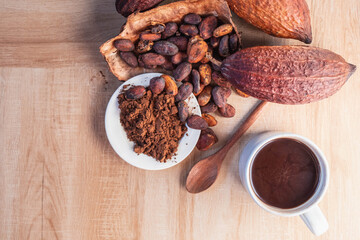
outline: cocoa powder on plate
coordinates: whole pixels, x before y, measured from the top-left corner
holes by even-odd
[[[142,153],[152,157],[161,162],[165,162],[173,156],[177,151],[180,140],[187,131],[185,124],[179,120],[178,114],[178,110],[175,104],[174,96],[170,95],[165,92],[155,95],[148,89],[142,98],[135,100],[127,99],[124,93],[122,93],[118,96],[118,100],[120,111],[120,120],[129,140],[135,142],[134,151],[139,154]]]

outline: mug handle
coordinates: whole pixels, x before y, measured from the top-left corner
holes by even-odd
[[[327,221],[320,208],[316,205],[310,209],[306,212],[300,215],[301,219],[303,220],[306,225],[314,235],[318,236],[324,233],[328,230],[329,226]]]

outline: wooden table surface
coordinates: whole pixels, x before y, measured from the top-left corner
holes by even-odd
[[[107,140],[104,127],[104,114],[108,100],[120,83],[107,69],[107,65],[98,51],[99,44],[116,35],[125,20],[115,11],[114,0],[47,0],[0,0],[0,216],[0,239],[229,239],[273,240],[286,239],[360,239],[360,233],[360,173],[360,68],[350,79],[339,92],[330,98],[320,102],[297,106],[269,104],[259,119],[242,139],[229,153],[225,160],[217,182],[208,191],[195,195],[189,194],[184,187],[185,176],[195,162],[219,148],[244,118],[257,101],[253,99],[245,99],[233,94],[229,102],[236,106],[237,114],[233,119],[219,118],[219,124],[214,129],[220,140],[214,149],[203,153],[195,150],[187,160],[170,169],[156,172],[140,170],[127,164],[116,155]],[[249,139],[260,132],[274,130],[291,132],[305,136],[314,141],[324,152],[330,165],[331,174],[329,188],[320,206],[328,220],[330,227],[327,233],[317,238],[310,233],[299,217],[286,218],[272,215],[259,208],[252,200],[241,185],[238,174],[238,159],[242,149]],[[343,56],[347,61],[360,67],[360,0],[313,0],[308,2],[312,18],[313,40],[312,45],[329,49]],[[302,44],[298,41],[273,38],[234,17],[236,23],[242,32],[245,46],[262,45]]]

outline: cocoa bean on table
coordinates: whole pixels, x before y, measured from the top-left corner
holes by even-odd
[[[196,129],[204,129],[208,128],[208,125],[206,121],[200,116],[196,115],[191,115],[193,116],[188,117],[187,121],[187,125],[191,128]]]
[[[225,117],[230,118],[234,116],[236,111],[234,107],[233,106],[229,104],[225,104],[225,106],[221,108],[219,108],[219,112],[221,116]]]
[[[212,89],[212,96],[215,104],[220,108],[221,108],[225,107],[227,99],[230,95],[231,94],[231,90],[228,88],[226,88],[217,86]]]
[[[204,106],[209,103],[210,99],[211,99],[211,95],[212,87],[210,86],[206,86],[202,92],[201,92],[197,98],[198,102],[200,106]]]
[[[207,150],[216,143],[218,142],[218,139],[216,135],[212,129],[208,128],[206,128],[201,131],[199,139],[196,146],[200,151],[205,151]]]
[[[216,104],[214,102],[210,101],[208,104],[202,107],[201,108],[201,112],[204,113],[211,113],[216,112],[218,108]]]
[[[176,81],[181,81],[187,77],[191,72],[192,68],[192,66],[191,64],[187,62],[182,62],[184,63],[179,64],[173,72],[173,75]]]
[[[179,51],[177,46],[174,44],[168,41],[157,41],[156,43],[155,41],[153,48],[158,54],[167,56],[171,56],[175,55]]]
[[[208,124],[209,127],[212,127],[217,125],[217,120],[212,115],[205,113],[203,113],[202,115],[202,119],[203,117],[204,119]]]

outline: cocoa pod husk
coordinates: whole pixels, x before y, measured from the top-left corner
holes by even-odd
[[[263,46],[261,47],[254,47],[241,50],[230,56],[224,60],[221,66],[221,72],[234,86],[244,93],[256,98],[267,101],[284,104],[303,104],[321,100],[330,96],[339,90],[356,69],[356,66],[348,63],[339,55],[328,50],[314,47],[300,46]]]

